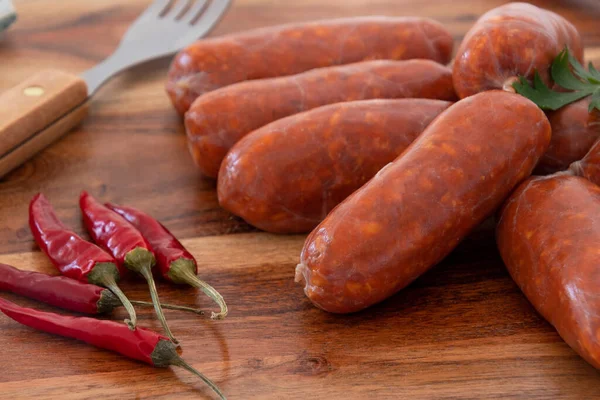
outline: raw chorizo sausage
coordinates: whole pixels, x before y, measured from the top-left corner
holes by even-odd
[[[221,166],[217,186],[220,205],[260,229],[277,233],[309,232],[339,203],[373,176],[385,165],[397,157],[426,127],[434,118],[452,103],[446,101],[423,99],[406,99],[386,100],[376,99],[332,104],[275,121],[251,133],[238,142],[229,152]]]
[[[457,94],[462,98],[490,89],[499,89],[512,84],[517,75],[532,79],[536,70],[547,84],[550,80],[549,69],[554,58],[567,46],[575,57],[581,62],[583,57],[583,47],[579,34],[573,25],[557,14],[526,3],[511,3],[491,10],[479,18],[475,25],[468,31],[458,49],[453,66],[453,77]]]
[[[549,148],[546,153],[542,158],[536,169],[537,173],[545,174],[565,170],[572,163],[584,157],[593,144],[600,136],[600,112],[595,109],[590,113],[588,109],[591,100],[591,96],[565,106],[556,111],[546,113],[551,124],[552,132],[552,137]]]
[[[297,74],[315,68],[352,63],[366,60],[383,59],[401,60],[418,58],[429,59],[445,64],[450,60],[453,46],[453,37],[441,24],[431,19],[419,18],[370,16],[317,21],[313,22],[275,26],[199,41],[183,50],[174,58],[168,75],[167,90],[176,109],[183,115],[195,98],[208,91],[241,81]]]
[[[437,117],[402,155],[382,169],[375,177],[337,206],[308,237],[301,254],[301,262],[296,269],[296,280],[305,282],[305,294],[317,306],[327,311],[341,313],[358,311],[383,300],[404,287],[441,260],[471,231],[497,208],[515,186],[529,175],[547,147],[550,139],[550,125],[545,115],[534,103],[519,95],[501,91],[487,91],[457,102]]]
[[[497,227],[497,244],[503,260],[511,276],[537,311],[554,326],[565,342],[596,368],[600,368],[600,300],[598,293],[600,285],[600,252],[598,248],[600,239],[600,187],[582,178],[559,172],[554,175],[543,177],[533,177],[522,183],[506,202]]]
[[[590,181],[595,184],[600,186],[600,140],[597,140],[585,156],[584,158],[579,161],[572,163],[569,168],[570,172],[577,176],[580,176]]]
[[[278,119],[327,104],[348,101],[378,98],[407,98],[414,97],[450,100],[455,98],[450,69],[431,60],[415,60],[401,61],[378,60],[317,69],[291,76],[242,82],[207,93],[197,99],[184,117],[189,147],[195,161],[205,175],[216,177],[221,163],[227,152],[237,141],[250,132]]]

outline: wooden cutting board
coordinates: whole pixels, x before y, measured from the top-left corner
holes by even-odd
[[[36,192],[43,191],[55,206],[60,217],[77,231],[83,233],[76,199],[83,188],[103,200],[136,206],[154,215],[183,240],[200,262],[200,276],[214,285],[226,297],[232,313],[222,322],[174,311],[165,311],[173,331],[183,343],[182,357],[218,383],[230,399],[481,399],[485,398],[580,399],[600,398],[600,374],[576,355],[528,303],[508,275],[496,251],[491,221],[476,231],[445,260],[396,296],[364,312],[346,316],[330,315],[313,307],[292,279],[304,237],[261,234],[218,207],[213,181],[200,177],[188,155],[182,126],[162,89],[169,60],[160,60],[136,68],[112,80],[91,102],[89,119],[79,128],[0,182],[0,260],[24,269],[54,272],[33,242],[27,226],[27,203]],[[173,369],[159,370],[79,342],[36,332],[0,315],[0,399],[164,399],[215,398],[205,386],[186,371]],[[148,0],[61,0],[61,7],[50,7],[45,1],[15,1],[21,19],[0,41],[0,90],[9,88],[41,68],[51,67],[79,73],[112,52],[129,23],[147,6]],[[214,34],[279,23],[331,17],[372,14],[429,16],[441,20],[453,33],[457,42],[481,13],[505,2],[500,0],[380,0],[282,1],[272,0],[237,0]],[[587,58],[600,63],[600,4],[594,0],[537,1],[572,20],[584,37]],[[211,309],[212,303],[197,291],[160,282],[158,286],[162,301]],[[150,299],[143,281],[127,281],[122,286],[131,299]],[[139,309],[140,325],[161,330],[151,309]],[[45,310],[52,308],[5,293],[6,298]],[[127,315],[121,309],[106,318],[123,319]]]
[[[172,330],[182,343],[184,358],[217,382],[231,399],[273,399],[314,397],[326,399],[405,398],[558,398],[589,398],[598,391],[599,373],[579,358],[533,310],[507,275],[495,251],[492,232],[487,225],[475,233],[445,261],[393,298],[364,312],[348,316],[329,315],[313,307],[293,282],[294,270],[305,237],[249,233],[188,239],[182,241],[199,260],[201,277],[212,283],[227,299],[231,312],[226,320],[214,322],[200,316],[166,310]],[[212,398],[207,388],[186,371],[154,369],[78,342],[37,332],[2,317],[0,321],[2,356],[1,360],[0,398],[94,399],[99,398]],[[161,301],[210,308],[211,302],[196,291],[158,282]],[[56,273],[43,255],[37,251],[0,255],[0,261],[26,269]],[[124,291],[133,299],[149,299],[144,282],[123,282]],[[140,325],[160,330],[151,309],[139,309]],[[47,310],[52,308],[8,294],[10,300]],[[127,316],[122,309],[108,317],[119,320]]]

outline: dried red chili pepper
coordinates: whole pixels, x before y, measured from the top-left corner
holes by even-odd
[[[79,281],[63,276],[53,276],[37,272],[21,270],[0,262],[0,290],[7,291],[30,298],[67,310],[89,314],[96,314],[109,313],[115,308],[123,305],[121,301],[109,290],[96,285]],[[162,308],[193,312],[197,314],[204,314],[203,311],[188,307],[168,304],[162,304]],[[130,300],[133,305],[153,306],[152,303]]]
[[[64,226],[55,213],[53,207],[43,194],[39,193],[32,200],[29,207],[29,223],[31,231],[36,242],[41,249],[49,258],[55,267],[64,275],[75,280],[87,282],[108,288],[117,296],[128,312],[130,319],[125,321],[133,330],[138,320],[135,311],[131,303],[120,289],[116,283],[125,272],[123,268],[117,265],[113,257],[94,244],[83,239]]]
[[[133,359],[141,361],[156,367],[178,366],[186,369],[199,377],[219,395],[222,400],[226,398],[216,384],[187,363],[177,354],[176,347],[168,338],[148,329],[140,327],[133,331],[129,330],[125,325],[109,320],[101,320],[85,317],[75,317],[56,314],[19,306],[5,299],[0,298],[0,310],[10,318],[26,326],[49,333],[79,340],[98,347],[116,352]]]
[[[106,206],[119,214],[132,224],[144,237],[151,245],[156,256],[157,264],[162,276],[169,281],[180,284],[186,284],[200,289],[220,306],[220,313],[212,313],[211,318],[216,319],[222,319],[228,314],[228,308],[221,294],[208,284],[197,277],[198,269],[196,260],[167,228],[151,216],[135,208],[115,205],[107,202]]]
[[[83,216],[84,223],[88,231],[95,242],[112,254],[118,264],[138,273],[146,279],[157,316],[167,335],[174,343],[179,343],[173,335],[167,323],[163,313],[152,274],[152,269],[156,263],[152,248],[137,229],[130,224],[118,214],[104,206],[85,191],[80,195],[80,206]]]
[[[95,314],[109,312],[121,304],[117,297],[109,290],[96,285],[84,283],[64,276],[52,276],[40,273],[20,270],[11,266],[0,263],[0,290],[8,291],[64,309],[89,314]]]

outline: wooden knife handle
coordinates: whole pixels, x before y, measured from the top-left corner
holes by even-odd
[[[0,94],[0,160],[17,149],[37,134],[86,101],[87,97],[87,87],[84,81],[77,76],[55,70],[43,70],[15,87]],[[54,134],[55,140],[76,124],[70,124],[62,124],[63,127],[69,125],[61,135]],[[85,117],[85,113],[78,113],[79,121]],[[33,154],[20,161],[23,162]]]
[[[5,155],[0,158],[0,179],[9,172],[16,168],[45,148],[60,138],[83,120],[87,114],[88,106],[89,102],[84,102],[69,113],[33,136],[28,141],[24,142]]]

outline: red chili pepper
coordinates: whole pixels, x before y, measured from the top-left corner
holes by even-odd
[[[156,263],[152,248],[139,231],[119,215],[101,204],[85,191],[80,195],[80,205],[85,226],[95,242],[112,254],[119,264],[142,275],[148,283],[149,289],[156,314],[167,335],[174,343],[178,343],[177,339],[173,336],[164,316],[151,271]]]
[[[0,263],[0,290],[7,291],[30,298],[67,310],[89,314],[99,314],[111,312],[115,308],[123,305],[121,301],[109,290],[96,285],[82,282],[63,276],[52,276],[37,272],[21,270],[5,264]],[[166,308],[203,314],[201,310],[188,307],[166,304],[161,305]],[[154,304],[142,301],[131,301],[132,304],[147,306]]]
[[[125,325],[109,320],[101,320],[85,317],[75,317],[56,314],[19,306],[5,299],[0,298],[0,311],[15,321],[34,329],[69,338],[77,339],[98,347],[116,352],[133,359],[141,361],[156,367],[180,366],[197,375],[219,395],[221,399],[225,399],[224,395],[214,383],[179,357],[176,350],[176,346],[166,337],[145,328],[138,328],[134,331],[129,330]]]
[[[64,275],[75,280],[87,282],[109,288],[120,300],[129,314],[130,320],[125,320],[131,329],[135,329],[137,319],[135,311],[131,303],[116,284],[125,271],[116,264],[113,257],[94,244],[83,239],[68,229],[64,225],[58,218],[48,200],[40,193],[33,198],[29,207],[29,223],[31,231],[36,242],[41,249],[49,258],[55,267]]]
[[[119,206],[107,202],[107,207],[121,215],[135,227],[151,245],[155,253],[158,267],[163,277],[172,282],[180,284],[187,284],[200,289],[220,306],[220,313],[212,313],[211,319],[222,319],[228,314],[228,308],[221,294],[208,284],[197,277],[198,269],[196,260],[184,247],[170,231],[150,215],[131,207]]]

